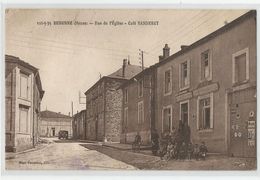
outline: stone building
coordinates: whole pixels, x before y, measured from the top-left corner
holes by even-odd
[[[111,74],[107,76],[104,76],[97,81],[94,85],[85,92],[86,98],[86,139],[102,141],[106,138],[109,142],[110,141],[120,142],[121,120],[122,98],[122,92],[119,88],[122,83],[131,78],[138,73],[141,72],[142,68],[135,65],[131,65],[129,61],[125,60],[124,59],[122,68]]]
[[[82,140],[86,139],[86,110],[83,110],[79,112],[73,116],[73,121],[72,125],[73,133],[73,139],[82,139]]]
[[[188,123],[191,130],[191,140],[195,143],[201,143],[201,141],[205,141],[210,152],[222,153],[237,156],[256,156],[256,142],[255,138],[256,130],[256,11],[250,11],[201,39],[188,46],[182,46],[181,50],[156,64],[157,71],[156,108],[156,128],[159,132],[170,131],[177,127],[180,121]]]
[[[5,101],[6,129],[5,133],[6,141],[6,151],[14,151],[12,152],[20,151],[31,148],[35,146],[38,140],[38,126],[40,107],[41,101],[44,94],[38,69],[22,60],[17,57],[6,55],[5,58],[5,85],[6,89],[5,96]]]
[[[43,137],[57,137],[60,130],[63,130],[68,131],[69,138],[73,137],[72,136],[72,122],[73,118],[69,116],[59,113],[54,112],[47,110],[40,112],[40,121],[39,128],[40,136]]]

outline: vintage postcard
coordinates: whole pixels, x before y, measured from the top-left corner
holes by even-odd
[[[5,23],[5,63],[5,95],[3,99],[5,107],[5,127],[3,128],[5,136],[5,170],[171,170],[257,170],[256,111],[257,98],[256,91],[256,63],[257,11],[253,9],[106,9],[57,9],[53,8],[31,9],[6,8],[4,13]]]

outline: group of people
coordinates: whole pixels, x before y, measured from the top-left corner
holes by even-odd
[[[179,122],[179,127],[177,131],[173,128],[173,132],[167,132],[163,133],[160,138],[156,130],[153,130],[151,135],[152,145],[152,151],[153,155],[156,155],[162,157],[160,158],[166,160],[175,159],[183,160],[186,159],[186,158],[190,160],[193,158],[197,160],[201,159],[205,160],[208,151],[205,142],[201,142],[201,144],[193,144],[190,140],[190,129],[188,125],[188,123],[182,123],[182,121]]]

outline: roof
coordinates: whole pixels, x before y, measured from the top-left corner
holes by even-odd
[[[122,88],[126,86],[132,82],[134,82],[135,79],[137,79],[143,75],[150,73],[155,67],[153,64],[151,67],[150,65],[150,67],[145,69],[139,73],[134,76],[130,79],[122,84],[119,88]]]
[[[14,63],[18,64],[27,68],[31,70],[32,70],[35,75],[36,81],[36,83],[39,89],[40,93],[40,94],[41,100],[44,94],[44,90],[42,88],[41,78],[40,77],[38,68],[37,68],[26,62],[22,60],[18,57],[10,55],[5,55],[5,62]]]
[[[197,47],[202,44],[203,44],[216,37],[223,33],[224,33],[231,29],[237,25],[241,23],[245,20],[251,17],[256,17],[256,10],[252,10],[248,12],[241,16],[229,23],[213,32],[204,37],[188,46],[165,59],[153,65],[157,67],[168,62],[181,55],[182,55],[187,52]]]
[[[46,118],[73,118],[71,117],[70,116],[55,112],[47,110],[43,111],[41,111],[40,114],[41,117]]]
[[[127,64],[125,67],[125,75],[123,78],[122,73],[123,69],[122,67],[113,73],[107,76],[107,77],[120,78],[126,79],[130,79],[134,76],[142,71],[142,67],[135,65]]]
[[[127,64],[125,68],[126,68],[125,71],[125,75],[123,78],[122,73],[123,68],[122,67],[113,73],[107,76],[104,76],[100,79],[84,93],[85,95],[99,83],[103,81],[103,80],[107,78],[111,79],[124,80],[128,80],[132,78],[134,76],[142,71],[142,67],[135,65]]]

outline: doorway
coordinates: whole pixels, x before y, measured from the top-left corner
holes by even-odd
[[[52,136],[55,136],[55,128],[52,128]]]

